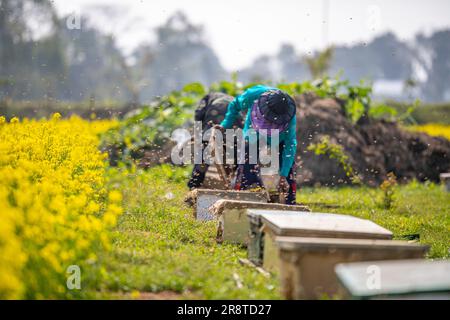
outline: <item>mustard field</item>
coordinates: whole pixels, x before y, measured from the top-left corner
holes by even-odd
[[[86,281],[98,281],[102,275],[102,269],[99,263],[102,254],[111,247],[108,230],[116,224],[117,217],[121,212],[121,192],[106,189],[106,155],[98,151],[98,135],[115,124],[110,121],[100,121],[88,122],[76,117],[61,121],[59,114],[55,114],[50,120],[21,120],[13,118],[8,122],[1,116],[0,121],[0,298],[68,298],[80,295],[81,290],[67,290],[67,271],[70,266],[75,266],[82,270]]]
[[[408,127],[410,129],[415,131],[424,132],[432,136],[438,136],[443,137],[449,140],[450,140],[450,125],[438,124],[425,124],[423,125],[419,125]]]

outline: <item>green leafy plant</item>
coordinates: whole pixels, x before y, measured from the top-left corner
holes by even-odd
[[[393,207],[394,201],[395,192],[395,188],[397,184],[397,179],[394,173],[390,171],[387,175],[386,179],[384,180],[380,186],[381,191],[382,190],[383,194],[382,207],[389,210]]]
[[[363,116],[365,112],[365,108],[361,101],[358,99],[351,99],[346,103],[345,107],[345,111],[347,116],[352,122],[353,123],[357,123],[362,116]]]
[[[237,80],[237,73],[232,73],[231,77],[231,81],[222,81],[215,83],[211,84],[210,91],[221,92],[225,93],[229,95],[234,96],[241,94],[245,89],[246,88],[253,85],[253,84],[248,85],[244,88],[243,84]]]
[[[325,135],[321,137],[319,142],[311,144],[307,148],[307,150],[312,151],[317,155],[323,155],[327,156],[331,159],[335,159],[342,167],[346,174],[354,184],[359,184],[361,179],[356,175],[347,155],[346,155],[342,145],[330,142],[330,137]]]
[[[141,159],[146,151],[156,150],[167,144],[174,129],[182,127],[186,123],[193,118],[194,109],[198,102],[207,91],[200,83],[193,83],[186,86],[181,91],[174,91],[167,95],[158,98],[148,105],[140,108],[126,115],[124,119],[117,128],[112,129],[105,134],[102,139],[102,149],[108,151],[112,164],[116,164],[120,162],[127,164],[131,163],[136,159]]]
[[[369,112],[369,116],[375,119],[383,119],[391,121],[395,121],[402,122],[406,124],[417,124],[417,122],[413,116],[414,111],[418,108],[420,104],[420,100],[416,99],[413,104],[408,106],[405,110],[399,110],[394,107],[384,104],[371,105]]]
[[[329,69],[334,53],[334,48],[331,46],[322,51],[317,53],[314,57],[305,57],[304,60],[307,65],[311,75],[315,79],[325,76],[328,69]]]
[[[347,101],[344,110],[347,117],[349,119],[355,124],[363,117],[368,118],[371,104],[371,98],[372,88],[370,85],[366,85],[362,80],[358,86],[347,85],[347,94],[340,97]]]
[[[369,111],[370,118],[371,117],[377,119],[382,119],[395,120],[396,117],[398,113],[396,109],[387,105],[383,104],[379,104],[379,105],[372,106]]]

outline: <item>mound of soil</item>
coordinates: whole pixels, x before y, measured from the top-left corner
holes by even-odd
[[[380,120],[365,119],[354,126],[344,115],[342,107],[343,102],[332,99],[320,99],[311,94],[304,94],[296,97],[297,106],[298,138],[297,162],[299,167],[297,171],[297,179],[300,184],[305,185],[321,184],[326,185],[335,185],[350,182],[341,165],[335,160],[323,155],[317,155],[306,149],[310,144],[319,142],[322,136],[330,136],[330,142],[342,145],[351,165],[363,182],[370,185],[376,185],[384,180],[388,172],[393,172],[397,177],[399,181],[406,181],[415,178],[420,181],[439,181],[439,173],[450,171],[450,142],[444,138],[430,136],[426,134],[407,131],[399,127],[396,123]]]

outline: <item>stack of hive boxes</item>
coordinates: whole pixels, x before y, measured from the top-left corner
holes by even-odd
[[[347,276],[343,277],[335,269],[349,268],[353,262],[369,262],[370,266],[378,266],[384,261],[418,259],[423,259],[428,250],[427,246],[405,241],[392,240],[392,233],[371,221],[347,215],[311,212],[306,206],[300,205],[292,206],[268,202],[270,198],[263,192],[245,192],[209,190],[197,190],[191,196],[194,207],[194,216],[200,220],[216,219],[217,223],[216,241],[220,243],[227,242],[247,246],[249,260],[256,266],[261,266],[266,270],[280,277],[283,296],[287,299],[317,299],[327,297],[359,297],[352,293],[346,280],[351,271],[344,272]],[[446,289],[450,291],[450,284]]]

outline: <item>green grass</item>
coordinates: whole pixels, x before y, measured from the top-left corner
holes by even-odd
[[[192,215],[192,209],[185,206],[183,199],[186,194],[184,170],[178,169],[168,175],[167,166],[117,179],[119,185],[124,191],[125,214],[120,218],[117,229],[114,233],[113,251],[107,262],[108,281],[106,288],[108,292],[131,292],[135,290],[147,292],[173,291],[181,294],[181,298],[228,299],[259,299],[263,298],[274,299],[279,298],[277,278],[268,279],[254,269],[240,265],[238,257],[246,257],[246,251],[242,248],[232,245],[217,245],[214,239],[215,231],[215,222],[197,222]],[[242,283],[243,287],[238,289],[238,282]]]
[[[107,282],[103,287],[106,293],[154,292],[169,291],[178,293],[181,298],[230,299],[280,299],[278,280],[274,277],[268,279],[253,269],[239,264],[238,258],[247,256],[244,249],[230,244],[219,245],[214,242],[215,222],[198,222],[193,219],[191,208],[184,206],[183,199],[187,191],[185,184],[187,170],[161,166],[148,171],[122,175],[116,173],[112,183],[123,190],[125,213],[120,219],[113,236],[114,240],[112,252],[106,262]],[[311,203],[314,211],[343,213],[369,219],[394,232],[394,237],[400,239],[409,234],[420,234],[420,242],[432,246],[428,258],[448,258],[450,241],[450,197],[440,185],[411,183],[405,186],[396,187],[394,207],[388,210],[381,208],[382,194],[380,190],[366,187],[322,188],[301,188],[298,195],[298,202]],[[242,289],[237,287],[236,275],[243,285]],[[325,209],[327,205],[339,205],[339,208]]]
[[[408,239],[407,235],[419,234],[420,238],[419,243],[430,245],[430,250],[427,258],[450,258],[450,197],[443,186],[430,183],[426,184],[412,182],[408,184],[395,187],[393,208],[387,210],[382,207],[382,190],[366,187],[318,188],[307,188],[299,190],[297,202],[306,203],[316,203],[332,205],[338,205],[339,207],[326,209],[320,205],[310,205],[312,211],[324,211],[335,213],[347,214],[371,220],[380,225],[392,231],[395,239]]]
[[[450,105],[447,101],[443,103],[422,103],[416,108],[414,110],[411,115],[418,124],[434,123],[445,124],[450,124]],[[398,112],[398,114],[402,114],[406,112],[408,108],[413,104],[400,102],[392,100],[389,100],[384,103],[389,106],[394,107]]]

